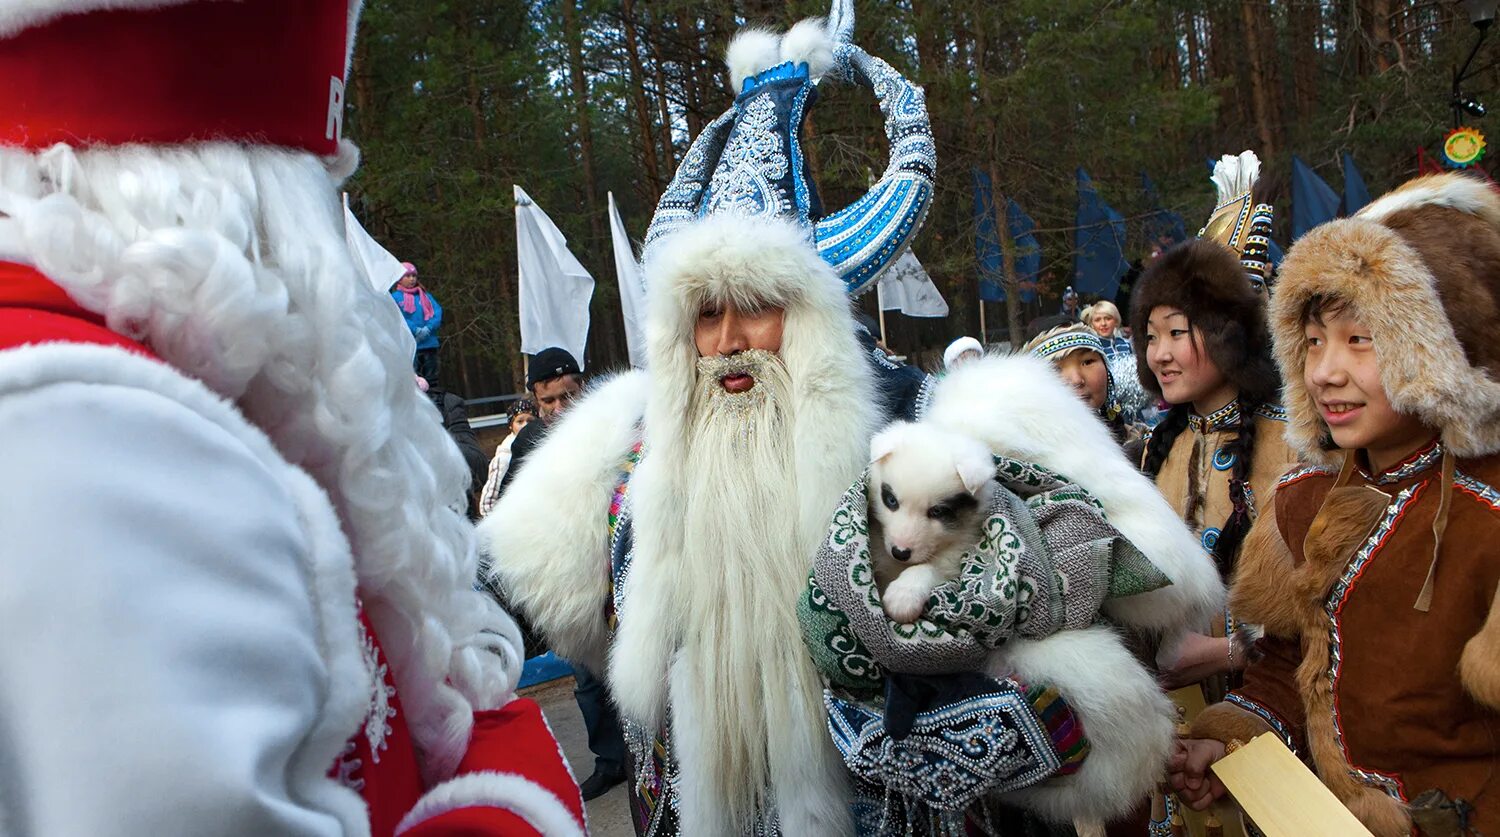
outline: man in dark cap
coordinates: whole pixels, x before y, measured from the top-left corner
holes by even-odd
[[[527,386],[537,407],[537,421],[529,422],[517,435],[512,445],[511,464],[501,482],[499,495],[503,496],[513,478],[522,468],[528,454],[543,441],[548,430],[583,392],[584,379],[577,360],[564,349],[551,347],[535,354],[528,365]],[[594,773],[580,784],[584,800],[596,798],[625,780],[625,745],[618,717],[610,701],[603,681],[585,667],[574,663],[575,697],[583,715],[590,748],[596,757]]]

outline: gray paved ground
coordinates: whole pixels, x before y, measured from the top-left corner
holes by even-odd
[[[539,703],[553,732],[557,737],[576,778],[581,782],[593,772],[593,756],[587,745],[587,739],[581,716],[573,695],[573,679],[569,677],[525,690],[521,693]],[[620,784],[603,796],[586,804],[591,837],[633,837],[634,831],[630,819],[625,784]]]

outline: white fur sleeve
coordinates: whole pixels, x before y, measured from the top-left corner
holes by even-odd
[[[0,485],[0,626],[0,831],[16,837],[74,834],[150,835],[211,834],[340,835],[369,829],[360,797],[325,776],[344,741],[360,727],[363,698],[354,614],[352,564],[327,499],[243,423],[220,421],[151,390],[74,382],[10,386],[0,379],[0,459],[6,466]],[[215,399],[216,416],[233,414]]]

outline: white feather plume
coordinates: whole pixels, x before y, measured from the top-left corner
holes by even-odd
[[[782,39],[780,49],[780,57],[782,62],[807,63],[811,80],[817,80],[834,65],[834,38],[822,18],[812,18],[800,21],[790,29]]]
[[[781,36],[764,29],[751,28],[739,31],[731,41],[726,52],[726,64],[730,72],[735,94],[740,93],[745,80],[781,62]]]
[[[1246,150],[1237,157],[1232,155],[1224,155],[1215,165],[1211,179],[1215,186],[1218,194],[1217,204],[1222,205],[1250,191],[1258,178],[1260,170],[1260,162],[1254,151]]]

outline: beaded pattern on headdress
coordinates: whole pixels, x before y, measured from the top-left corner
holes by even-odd
[[[1253,204],[1251,193],[1260,171],[1260,163],[1253,151],[1245,151],[1237,157],[1226,155],[1215,165],[1212,181],[1216,187],[1219,203],[1198,236],[1216,241],[1237,253],[1252,283],[1260,289],[1269,285],[1271,273],[1269,247],[1274,215],[1271,204]]]
[[[814,183],[807,177],[799,133],[807,112],[816,98],[817,73],[804,62],[785,61],[747,78],[731,109],[709,124],[697,137],[658,204],[646,238],[646,246],[706,215],[727,213],[750,217],[767,216],[787,218],[806,228],[821,257],[837,272],[851,294],[863,293],[899,257],[919,229],[932,198],[937,156],[922,90],[881,59],[870,56],[848,41],[853,26],[850,0],[835,0],[827,30],[832,40],[833,64],[824,77],[867,86],[875,93],[883,113],[892,157],[884,173],[870,191],[849,206],[824,218]]]

